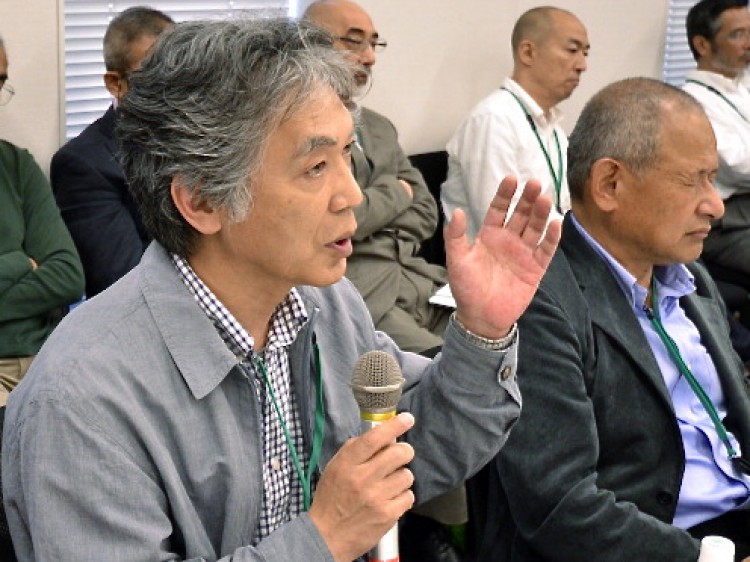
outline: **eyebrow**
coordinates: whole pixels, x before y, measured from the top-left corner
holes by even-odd
[[[353,34],[358,34],[364,37],[367,36],[366,31],[360,28],[349,28],[346,33],[346,35]],[[379,39],[379,33],[375,30],[371,36],[371,37],[375,39]]]
[[[581,41],[576,39],[570,38],[569,43],[575,44],[577,47],[585,49],[590,49],[590,43],[584,43]]]
[[[332,137],[322,135],[307,138],[295,153],[293,158],[302,158],[320,148],[334,146],[337,144],[337,140]],[[349,135],[352,140],[355,137],[354,128]]]

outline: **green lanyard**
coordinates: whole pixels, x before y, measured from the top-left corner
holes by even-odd
[[[710,85],[700,81],[693,79],[688,79],[687,82],[696,84],[701,86],[720,97],[722,99],[746,122],[748,122],[747,118],[732,101],[727,98],[724,94],[714,87]]]
[[[645,304],[643,308],[646,315],[665,346],[669,354],[710,417],[721,440],[727,450],[728,458],[732,461],[739,459],[739,455],[731,444],[727,431],[716,410],[710,398],[685,363],[676,344],[666,331],[660,319],[656,281],[655,277],[652,281],[652,297],[653,309],[649,309]]]
[[[259,368],[265,385],[271,397],[273,405],[278,416],[293,463],[295,470],[303,489],[304,511],[309,510],[312,498],[311,482],[320,457],[324,435],[325,419],[322,371],[318,346],[314,343],[314,352],[316,372],[315,384],[316,388],[316,405],[312,448],[307,473],[303,468],[298,453],[289,433],[287,425],[282,414],[272,386],[268,377],[266,368],[262,359],[256,355],[256,361]]]
[[[558,158],[558,170],[556,174],[549,154],[539,134],[533,118],[522,101],[516,94],[504,87],[502,89],[510,93],[520,106],[535,136],[547,162],[549,171],[553,179],[556,197],[556,208],[559,213],[562,213],[561,202],[560,200],[564,170],[563,169],[563,162],[560,143],[556,129],[553,129],[553,135],[556,143]]]

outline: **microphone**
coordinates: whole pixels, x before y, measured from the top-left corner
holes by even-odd
[[[396,406],[401,397],[404,380],[399,366],[394,357],[385,352],[376,350],[365,353],[356,361],[350,385],[360,410],[361,430],[365,432],[396,415]],[[398,537],[398,524],[392,527],[368,553],[368,562],[399,562]]]

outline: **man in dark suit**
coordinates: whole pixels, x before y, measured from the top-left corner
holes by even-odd
[[[478,490],[487,509],[485,525],[478,529],[480,561],[549,562],[635,561],[666,562],[697,560],[702,535],[724,535],[736,542],[738,560],[750,555],[750,480],[746,472],[750,451],[750,399],[740,360],[732,350],[724,308],[717,289],[697,260],[712,222],[723,214],[723,203],[713,184],[718,165],[715,136],[703,109],[692,97],[672,87],[650,79],[628,79],[603,88],[585,107],[570,138],[568,157],[572,211],[565,217],[561,244],[532,304],[520,322],[519,382],[523,397],[523,413],[505,448],[485,472],[485,487]],[[698,397],[691,380],[704,390],[706,401]]]
[[[64,220],[70,230],[84,266],[87,297],[92,297],[106,288],[134,267],[139,261],[149,241],[135,204],[128,190],[115,150],[113,137],[117,105],[128,89],[128,74],[137,69],[160,33],[173,24],[172,18],[159,11],[143,7],[133,7],[122,12],[111,21],[104,38],[105,84],[115,101],[105,114],[59,150],[51,161],[51,183]]]

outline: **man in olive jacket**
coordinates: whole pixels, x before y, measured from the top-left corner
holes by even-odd
[[[440,346],[451,309],[431,305],[428,301],[435,291],[448,282],[445,268],[428,262],[418,255],[422,243],[433,235],[438,224],[438,208],[421,174],[410,162],[399,144],[396,128],[387,118],[371,110],[360,106],[357,110],[357,142],[351,151],[355,178],[363,193],[363,201],[355,210],[358,227],[353,240],[354,252],[348,261],[346,275],[362,295],[378,329],[387,333],[405,350],[420,352]],[[375,52],[384,49],[387,43],[380,37],[367,13],[356,3],[345,0],[317,0],[308,9],[304,17],[334,34],[336,47],[346,51],[349,60],[357,66],[356,79],[361,90],[370,85],[371,69],[376,61]]]

